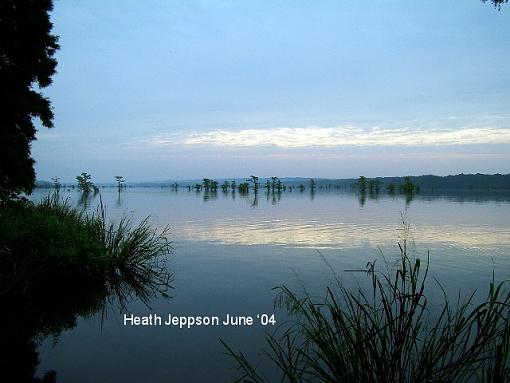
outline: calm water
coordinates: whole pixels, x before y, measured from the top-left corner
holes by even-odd
[[[498,280],[510,277],[510,194],[491,195],[460,193],[445,195],[422,195],[409,202],[405,198],[384,196],[362,200],[355,194],[334,192],[295,192],[272,196],[261,192],[257,198],[221,193],[206,195],[185,190],[127,189],[119,195],[115,189],[101,189],[102,199],[112,220],[127,214],[137,221],[149,215],[153,224],[162,227],[170,225],[174,251],[166,264],[175,276],[169,299],[161,297],[150,302],[150,308],[135,299],[124,311],[112,306],[103,318],[99,315],[79,319],[75,327],[63,332],[58,339],[49,337],[41,341],[39,375],[51,369],[57,371],[57,382],[172,382],[228,382],[234,375],[232,360],[225,356],[219,338],[256,359],[265,333],[273,328],[257,325],[250,327],[199,327],[184,329],[162,326],[132,327],[123,325],[124,312],[140,315],[156,313],[164,317],[168,315],[217,315],[221,317],[228,313],[241,315],[274,314],[280,324],[285,318],[284,313],[273,309],[274,286],[285,284],[298,289],[303,282],[314,294],[321,295],[332,276],[329,263],[347,283],[363,285],[362,276],[344,270],[362,268],[382,252],[390,262],[398,255],[397,241],[402,237],[401,215],[406,214],[411,226],[410,242],[416,255],[425,257],[430,250],[431,273],[443,283],[449,292],[480,290],[485,292],[493,276]],[[80,203],[78,192],[67,192],[74,204]],[[98,196],[87,201],[90,210],[98,204]],[[37,190],[33,199],[39,199],[47,191]]]

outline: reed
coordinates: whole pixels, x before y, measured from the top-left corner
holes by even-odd
[[[400,250],[397,266],[393,269],[378,270],[374,261],[368,264],[365,272],[372,288],[354,290],[344,287],[337,276],[322,300],[315,299],[307,292],[297,294],[285,286],[278,287],[277,306],[285,308],[293,319],[268,336],[264,353],[282,382],[510,382],[510,292],[506,283],[491,283],[485,300],[476,304],[474,292],[467,299],[451,302],[443,289],[443,300],[439,310],[433,309],[427,296],[428,286],[429,257],[423,267],[421,260],[409,257],[405,238],[399,245]],[[222,341],[228,353],[235,361],[241,373],[238,382],[273,382],[256,368],[242,352],[236,352]]]
[[[35,204],[27,201],[14,203],[1,207],[0,242],[0,259],[2,282],[0,286],[0,294],[32,290],[49,279],[80,278],[84,277],[102,281],[121,298],[127,299],[133,292],[142,299],[155,291],[164,292],[169,286],[171,276],[165,269],[165,256],[171,252],[171,245],[167,238],[169,227],[158,230],[152,227],[147,218],[135,226],[126,216],[116,223],[107,221],[105,209],[102,202],[94,214],[88,214],[83,210],[72,207],[68,199],[62,199],[56,194],[51,194]]]

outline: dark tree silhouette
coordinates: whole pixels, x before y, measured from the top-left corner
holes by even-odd
[[[15,197],[23,192],[30,193],[35,183],[34,160],[30,157],[31,143],[35,138],[36,129],[33,123],[33,118],[39,118],[43,126],[49,128],[53,127],[53,114],[49,99],[44,97],[39,89],[51,85],[57,62],[53,56],[59,47],[57,37],[51,34],[52,26],[49,14],[53,7],[53,0],[1,0],[0,5],[0,103],[1,107],[0,118],[0,199]]]
[[[120,191],[125,187],[124,182],[125,184],[125,180],[123,176],[115,176],[115,179],[117,183],[118,190]]]
[[[78,188],[85,194],[91,191],[96,189],[95,185],[92,183],[91,179],[91,175],[85,172],[82,172],[81,175],[80,175],[76,177],[78,185]]]
[[[508,2],[508,0],[490,0],[490,1],[494,6],[495,8],[499,10],[501,9],[501,5]],[[482,0],[484,3],[488,1],[489,0]]]

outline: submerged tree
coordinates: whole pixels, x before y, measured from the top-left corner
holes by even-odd
[[[97,189],[91,180],[91,175],[85,172],[82,172],[81,175],[80,175],[76,177],[78,185],[78,187],[83,193],[87,193],[93,190],[97,190]]]
[[[203,187],[205,191],[209,191],[211,184],[211,180],[207,178],[203,178]]]
[[[411,180],[411,177],[407,176],[405,177],[404,178],[404,184],[399,186],[399,189],[400,193],[405,194],[409,194],[418,193],[420,189],[418,185],[414,184]]]
[[[358,189],[360,193],[365,193],[366,191],[367,181],[365,176],[360,176],[357,185],[358,185]]]
[[[117,183],[118,189],[119,191],[123,189],[124,188],[124,184],[125,180],[123,176],[115,176],[115,179]]]
[[[251,175],[249,180],[247,181],[251,181],[253,185],[253,190],[257,193],[259,186],[259,180],[258,176]]]
[[[272,182],[271,183],[271,187],[273,194],[274,192],[276,187],[279,180],[279,178],[274,176],[272,177],[271,178]]]
[[[59,191],[61,187],[60,178],[57,176],[53,177],[52,178],[53,185],[54,189],[58,192]]]
[[[379,193],[379,188],[380,188],[378,179],[373,179],[368,181],[369,192],[372,194],[376,194]]]
[[[249,184],[246,182],[245,182],[238,185],[238,190],[240,194],[248,194],[249,192]]]
[[[34,161],[31,157],[31,144],[35,137],[36,130],[33,121],[37,117],[45,128],[53,128],[53,114],[49,99],[44,97],[40,89],[51,85],[57,63],[54,54],[59,47],[57,37],[51,33],[52,27],[50,16],[53,6],[52,0],[32,1],[2,0],[0,4],[0,90],[2,110],[0,114],[0,199],[16,197],[21,193],[31,193],[35,182]]]
[[[276,186],[278,194],[279,193],[280,193],[282,189],[285,190],[285,186],[282,183],[280,179],[278,179]]]

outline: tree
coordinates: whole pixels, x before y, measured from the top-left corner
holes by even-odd
[[[410,177],[408,176],[404,177],[405,184],[399,186],[399,189],[402,194],[412,194],[416,192],[417,194],[419,191],[419,186],[415,184],[412,182]]]
[[[40,89],[49,86],[56,71],[55,51],[59,48],[57,36],[51,34],[52,26],[49,14],[53,8],[53,0],[1,0],[0,5],[0,101],[2,108],[0,115],[0,199],[16,197],[21,193],[31,193],[35,182],[34,160],[30,157],[31,143],[35,138],[36,130],[33,121],[34,117],[40,119],[43,126],[49,128],[53,127],[53,115],[50,100],[42,95]]]
[[[78,187],[83,193],[87,193],[91,191],[92,190],[96,190],[96,186],[92,183],[91,179],[91,175],[85,172],[84,172],[80,175],[76,177],[78,183]]]
[[[365,193],[366,191],[366,185],[367,181],[365,176],[360,176],[358,182],[358,188],[360,193]]]
[[[253,185],[253,190],[257,193],[259,185],[259,178],[257,176],[251,175],[249,179],[246,181],[251,181]]]
[[[279,181],[278,177],[274,176],[270,178],[272,179],[271,185],[272,191],[274,194],[274,191],[277,185],[277,181]]]
[[[282,183],[280,179],[278,179],[276,187],[279,194],[281,192],[282,188],[285,189],[285,187]]]
[[[60,178],[56,176],[54,177],[52,177],[53,184],[54,188],[57,192],[59,191],[61,187]]]
[[[372,194],[376,194],[379,193],[379,180],[375,179],[373,179],[368,181],[369,192]]]
[[[490,1],[494,6],[495,8],[499,10],[501,9],[501,5],[508,2],[508,0],[490,0]],[[482,0],[484,3],[488,1],[489,0]]]
[[[211,180],[207,178],[204,178],[203,181],[203,186],[205,191],[209,191],[209,190],[211,186]]]
[[[119,192],[124,186],[124,184],[125,180],[123,176],[115,176],[115,179],[117,183],[118,188]]]
[[[241,182],[238,186],[238,190],[240,194],[248,194],[249,192],[249,184],[246,182],[242,183]]]

